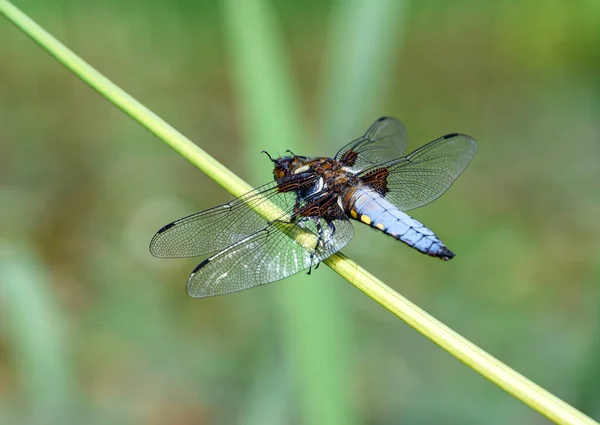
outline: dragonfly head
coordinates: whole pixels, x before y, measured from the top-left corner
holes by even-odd
[[[290,153],[292,157],[282,157],[274,159],[265,151],[263,151],[273,163],[274,167],[273,172],[275,180],[279,182],[286,177],[291,175],[298,174],[308,171],[311,168],[307,164],[309,158],[295,155],[289,150],[285,152]]]
[[[266,151],[260,152],[267,155],[270,161],[274,163],[274,168],[273,173],[276,180],[279,181],[286,176],[291,174],[291,164],[294,158],[285,157],[281,157],[276,159],[273,159],[270,154]]]
[[[273,173],[276,180],[279,181],[285,177],[293,174],[294,169],[295,169],[294,165],[295,159],[288,157],[284,157],[273,160],[274,167]]]

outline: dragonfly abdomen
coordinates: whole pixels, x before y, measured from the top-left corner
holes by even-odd
[[[351,217],[383,232],[401,241],[425,254],[447,260],[453,259],[454,255],[428,227],[401,211],[378,193],[370,189],[361,188],[353,193],[349,203]]]

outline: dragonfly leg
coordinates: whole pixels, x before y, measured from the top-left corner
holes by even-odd
[[[335,234],[336,229],[334,223],[331,221],[329,221],[328,224],[331,231],[330,235],[328,235],[328,240],[325,242],[329,242],[332,239]]]
[[[326,237],[324,241],[323,238],[323,232],[319,222],[317,220],[317,228],[320,230],[319,235],[319,239],[317,243],[317,247],[319,243],[324,244],[322,243],[326,244],[330,242],[335,234],[336,229],[334,223],[330,221],[328,223],[331,232]],[[318,262],[314,269],[318,269],[318,268],[321,263],[322,262]],[[313,257],[316,252],[316,246],[315,248],[312,255],[313,255]],[[312,265],[312,256],[311,258],[311,267]]]
[[[317,229],[318,238],[314,248],[313,249],[310,256],[310,266],[308,271],[307,274],[310,275],[313,267],[313,262],[319,245],[323,245],[324,237],[323,229],[320,222],[318,218],[314,218],[315,225]],[[321,262],[317,262],[316,266],[313,268],[317,269]]]

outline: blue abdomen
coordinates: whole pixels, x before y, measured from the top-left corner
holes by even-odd
[[[360,188],[351,194],[344,204],[351,217],[380,230],[389,235],[426,254],[440,258],[444,260],[449,260],[454,257],[454,253],[448,249],[432,231],[421,223],[401,211],[378,193],[368,188]]]

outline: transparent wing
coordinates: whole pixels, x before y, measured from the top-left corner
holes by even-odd
[[[406,211],[420,207],[433,201],[442,195],[453,183],[471,161],[477,150],[477,142],[468,135],[460,134],[449,134],[427,144],[404,157],[383,165],[389,172],[387,183],[388,192],[385,197],[402,211]]]
[[[235,292],[283,279],[317,264],[338,251],[350,241],[353,235],[353,227],[349,220],[333,220],[334,231],[324,219],[318,218],[318,225],[313,219],[297,224],[277,222],[236,243],[202,262],[191,274],[187,283],[187,293],[193,298],[202,298]],[[319,227],[323,230],[322,243],[317,244]],[[311,250],[304,247],[317,246],[312,259]]]
[[[351,142],[345,146],[336,154],[335,159],[341,162],[352,170],[357,171],[387,162],[391,160],[399,158],[403,153],[406,146],[406,130],[403,124],[395,118],[389,117],[382,117],[375,121],[363,136]]]
[[[183,218],[166,225],[157,232],[150,242],[150,253],[157,257],[179,258],[211,254],[222,250],[229,246],[266,227],[267,219],[255,212],[254,208],[262,204],[268,205],[267,200],[284,213],[279,219],[288,221],[297,198],[294,192],[284,193],[278,192],[277,182],[272,182],[253,190],[230,202]]]

